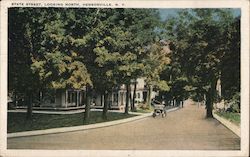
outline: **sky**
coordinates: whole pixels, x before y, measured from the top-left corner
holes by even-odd
[[[165,21],[167,19],[171,17],[172,17],[176,16],[178,11],[183,10],[181,9],[159,9],[161,20]],[[241,10],[236,8],[231,9],[232,12],[235,17],[240,15],[241,14]]]

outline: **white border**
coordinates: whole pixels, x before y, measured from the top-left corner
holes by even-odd
[[[0,100],[1,104],[0,113],[0,125],[1,129],[0,138],[0,156],[56,156],[60,157],[71,156],[125,156],[152,156],[156,157],[167,156],[223,156],[227,157],[230,156],[249,156],[249,142],[249,1],[245,0],[225,0],[217,1],[213,0],[209,1],[203,0],[193,0],[161,1],[135,1],[131,0],[127,1],[114,1],[112,0],[102,1],[49,1],[45,0],[41,1],[4,1],[1,2],[1,36],[0,41],[1,45],[0,58],[1,63],[0,64]],[[161,151],[127,150],[123,151],[115,150],[69,150],[7,150],[6,140],[7,134],[7,125],[6,121],[7,113],[7,92],[7,8],[11,6],[11,2],[53,3],[57,2],[64,3],[68,2],[87,3],[111,3],[115,8],[123,7],[130,8],[241,8],[241,57],[241,102],[242,106],[241,121],[241,150],[237,151],[212,151],[214,150],[206,151],[191,151],[183,150],[177,151],[171,150]],[[120,6],[114,6],[116,4]]]

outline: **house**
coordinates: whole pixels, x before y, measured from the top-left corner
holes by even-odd
[[[33,99],[33,109],[44,109],[48,110],[52,109],[61,110],[73,109],[84,108],[84,101],[86,97],[86,94],[85,89],[79,90],[70,89],[64,90],[60,89],[62,90],[51,90],[41,91],[34,96]],[[15,104],[16,104],[15,108],[26,108],[26,103],[23,98],[18,100],[17,99]]]
[[[57,110],[61,110],[80,109],[85,107],[86,93],[86,89],[84,88],[85,89],[77,90],[73,89],[49,90],[39,92],[35,97],[33,103],[33,109]],[[109,109],[120,110],[124,110],[126,102],[126,89],[125,85],[121,85],[120,87],[113,88],[111,93],[108,94],[108,101]],[[137,84],[135,102],[137,106],[137,104],[146,102],[147,94],[148,91],[146,86],[145,79],[144,78],[140,78],[136,80]],[[102,109],[104,105],[104,95],[101,95],[95,92],[91,100],[92,104],[91,108]],[[16,104],[15,108],[26,108],[26,103],[21,99]],[[133,97],[134,86],[132,83],[131,86],[131,100]],[[151,99],[153,99],[157,94],[157,92],[153,91],[151,95]]]
[[[109,93],[108,99],[109,104],[109,108],[112,109],[123,110],[125,109],[126,99],[126,88],[124,84],[119,87],[114,88],[111,93]],[[137,104],[146,102],[147,94],[148,91],[146,86],[145,79],[143,78],[139,78],[135,81],[137,82],[135,102],[137,106]],[[94,95],[94,100],[93,108],[103,108],[104,104],[104,95],[97,95],[95,97]],[[132,83],[131,86],[131,98],[133,98],[134,85]],[[151,99],[152,99],[159,93],[154,91],[153,91],[151,95]],[[130,103],[129,104],[130,106]]]
[[[56,90],[48,92],[40,92],[39,99],[40,100],[38,104],[35,105],[38,105],[40,107],[48,107],[61,108],[80,107],[84,105],[84,102],[86,95],[85,89],[79,90],[72,89],[68,89],[66,90]]]

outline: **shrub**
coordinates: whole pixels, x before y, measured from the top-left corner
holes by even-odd
[[[233,98],[229,100],[228,103],[229,109],[228,107],[226,111],[231,112],[240,113],[240,93],[238,92],[236,93],[235,93],[233,97],[231,97]]]

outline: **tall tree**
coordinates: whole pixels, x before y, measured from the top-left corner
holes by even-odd
[[[31,67],[32,62],[31,57],[34,52],[34,45],[30,41],[28,32],[30,20],[29,15],[24,9],[16,8],[10,8],[8,14],[8,43],[8,53],[9,51],[8,58],[8,92],[13,94],[14,98],[14,102],[20,104],[27,105],[27,119],[32,119],[32,102],[33,94],[38,91],[36,90],[39,86],[39,79],[37,75],[33,75]]]
[[[193,86],[197,88],[201,88],[203,90],[196,90],[206,95],[206,99],[207,117],[212,117],[213,102],[215,98],[216,92],[216,83],[219,78],[219,76],[221,69],[221,62],[226,54],[226,48],[228,47],[228,43],[224,42],[224,35],[229,31],[229,27],[232,23],[233,17],[230,10],[224,9],[188,9],[180,12],[178,17],[169,21],[167,26],[168,30],[168,34],[175,43],[176,51],[180,59],[179,62],[181,64],[182,70],[186,74]]]
[[[143,63],[144,67],[143,70],[143,74],[145,78],[145,81],[148,87],[147,104],[150,109],[151,105],[151,97],[152,91],[154,87],[159,89],[162,91],[168,91],[169,89],[169,87],[166,81],[165,80],[161,80],[160,75],[165,69],[170,62],[170,56],[169,58],[170,52],[170,50],[167,44],[167,49],[164,49],[163,45],[159,42],[157,42],[149,46],[147,56],[143,59]]]
[[[37,81],[30,81],[38,84],[38,86],[28,86],[25,88],[32,88],[28,91],[33,91],[26,94],[26,96],[32,96],[32,93],[35,93],[42,88],[53,89],[65,89],[69,88],[76,89],[81,89],[87,85],[91,86],[92,82],[86,67],[82,61],[82,57],[79,50],[78,46],[85,44],[85,38],[80,38],[80,34],[74,34],[73,30],[69,31],[69,27],[74,27],[75,16],[75,12],[71,10],[51,8],[19,8],[12,11],[20,16],[15,16],[15,20],[23,24],[16,27],[25,26],[22,34],[25,38],[27,42],[29,55],[25,56],[29,62],[24,63],[26,65],[31,77],[25,77],[25,79],[37,77]],[[32,103],[29,103],[28,110],[29,115],[31,111]],[[23,51],[23,46],[19,48]],[[21,80],[21,78],[16,78],[17,80]]]
[[[235,94],[239,92],[240,92],[240,17],[237,17],[234,22],[230,25],[227,32],[225,32],[225,39],[224,41],[228,43],[228,45],[226,49],[226,55],[223,57],[221,65],[221,75],[222,91],[222,95],[224,99],[228,100],[232,99]]]
[[[110,68],[107,72],[107,76],[113,77],[117,85],[124,83],[126,87],[127,92],[126,101],[125,113],[127,114],[129,109],[130,85],[132,79],[136,79],[141,74],[141,70],[143,66],[140,60],[142,60],[144,48],[154,39],[154,30],[158,21],[158,16],[156,10],[146,9],[118,9],[113,11],[114,13],[109,18],[112,25],[108,27],[109,31],[107,37],[102,40],[96,49],[97,55],[98,55],[97,60],[98,63],[105,66]]]

